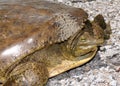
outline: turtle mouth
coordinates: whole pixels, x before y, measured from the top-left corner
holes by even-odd
[[[85,57],[90,55],[90,53],[95,52],[97,47],[96,45],[88,45],[90,46],[86,45],[88,46],[80,46],[74,47],[71,51],[73,56],[77,57],[81,57],[81,56]]]
[[[97,51],[97,47],[96,46],[95,50],[88,53],[84,55],[78,57],[73,60],[67,60],[67,59],[62,61],[62,63],[52,68],[48,68],[49,72],[49,77],[52,77],[59,74],[68,70],[82,65],[89,61],[93,58]]]
[[[90,51],[87,52],[81,55],[77,56],[76,60],[81,60],[94,57],[94,55],[95,55],[97,51],[97,47],[95,47],[94,50]]]

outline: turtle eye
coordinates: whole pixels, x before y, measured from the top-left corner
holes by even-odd
[[[80,39],[82,42],[86,41],[86,38],[82,36]]]

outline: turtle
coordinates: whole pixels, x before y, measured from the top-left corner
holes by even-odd
[[[92,59],[95,55],[97,53],[98,47],[104,44],[106,40],[110,38],[111,31],[110,24],[111,23],[106,23],[104,17],[100,14],[99,14],[95,17],[93,21],[89,21],[87,12],[82,9],[83,8],[78,8],[69,6],[59,3],[55,3],[47,1],[34,1],[30,0],[26,1],[20,0],[19,1],[11,2],[12,3],[2,2],[0,4],[0,84],[3,86],[45,86],[49,78],[57,75],[66,71],[84,64]]]

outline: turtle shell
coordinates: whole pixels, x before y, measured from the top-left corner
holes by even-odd
[[[86,21],[88,16],[86,12],[80,8],[76,8],[68,6],[61,4],[54,3],[43,1],[34,1],[34,2],[27,0],[29,1],[23,1],[23,3],[22,0],[20,2],[18,1],[9,3],[1,2],[0,5],[0,66],[0,74],[2,74],[15,62],[36,51],[41,49],[47,46],[49,46],[53,44],[62,42],[66,40],[76,33],[82,29],[84,25],[84,21]]]

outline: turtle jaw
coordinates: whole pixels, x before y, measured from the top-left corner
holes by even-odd
[[[95,55],[97,51],[97,46],[96,48],[95,46],[94,51],[92,51],[85,55],[78,57],[76,58],[80,60],[69,60],[67,59],[62,61],[62,63],[56,66],[51,68],[52,67],[48,67],[49,75],[49,77],[52,77],[64,72],[71,69],[82,65],[91,60]]]
[[[97,47],[96,45],[90,45],[88,46],[82,46],[76,47],[76,48],[72,50],[72,54],[75,58],[76,60],[77,57],[83,57],[83,55],[86,59],[87,57],[86,56],[90,55],[88,54],[95,51]],[[81,58],[77,58],[79,59]]]

